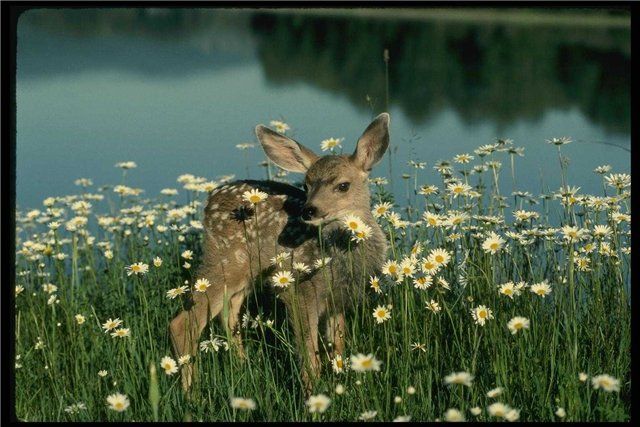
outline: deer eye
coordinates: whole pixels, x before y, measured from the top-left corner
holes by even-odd
[[[350,184],[349,182],[344,182],[337,185],[336,189],[341,192],[346,192],[349,190]]]

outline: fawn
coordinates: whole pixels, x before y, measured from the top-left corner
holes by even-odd
[[[305,173],[305,191],[287,184],[271,181],[238,180],[211,191],[204,213],[203,263],[195,277],[208,279],[211,284],[205,292],[193,292],[192,306],[183,311],[170,322],[170,334],[176,356],[196,354],[199,338],[207,323],[221,312],[226,298],[228,317],[221,322],[234,334],[232,345],[243,358],[244,352],[238,328],[240,310],[245,298],[253,292],[256,278],[287,269],[296,280],[286,288],[275,288],[290,314],[296,344],[303,359],[302,379],[307,393],[311,392],[311,382],[320,372],[318,333],[320,320],[326,321],[326,339],[333,344],[333,354],[342,354],[344,349],[345,312],[365,296],[369,276],[377,272],[386,259],[387,245],[385,236],[370,211],[369,173],[373,165],[381,160],[389,144],[389,114],[383,113],[374,119],[362,134],[352,155],[328,155],[320,157],[299,143],[262,125],[256,127],[256,134],[268,157],[278,166],[287,171]],[[355,243],[343,222],[345,215],[356,215],[370,230],[370,235],[364,240]],[[267,199],[255,205],[243,199],[243,193],[254,189],[267,193]],[[185,391],[189,391],[195,371],[195,360],[193,365],[183,365],[182,384]],[[285,259],[275,265],[270,260],[282,252],[288,253]],[[294,270],[293,262],[302,263],[311,268]]]

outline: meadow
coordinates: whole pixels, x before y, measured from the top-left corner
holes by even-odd
[[[562,187],[536,195],[517,190],[517,166],[529,160],[511,140],[497,140],[433,165],[414,161],[393,167],[404,172],[401,176],[371,179],[372,209],[390,243],[388,262],[377,277],[365,277],[353,286],[366,286],[369,298],[347,316],[346,354],[336,359],[323,358],[323,371],[309,399],[303,393],[298,355],[286,313],[273,294],[270,279],[258,280],[257,293],[249,299],[241,327],[247,359],[239,359],[221,322],[212,320],[202,337],[196,357],[200,368],[189,400],[182,393],[179,370],[195,360],[172,354],[167,325],[197,289],[197,269],[201,259],[202,211],[208,193],[234,177],[212,179],[185,174],[177,178],[177,185],[154,196],[127,185],[127,175],[139,172],[132,161],[118,163],[123,179],[116,185],[95,186],[90,178],[77,179],[78,194],[46,198],[41,207],[16,213],[15,342],[15,412],[24,421],[279,421],[361,421],[624,421],[630,418],[630,176],[614,172],[606,165],[593,165],[595,173],[602,176],[602,194],[581,194],[579,183],[567,182],[568,161],[562,151],[569,137],[536,142],[558,152],[557,172]],[[393,195],[386,189],[391,178],[405,180],[406,195]],[[265,169],[273,179],[295,183],[298,178],[267,165]],[[439,172],[440,182],[421,183],[420,170],[433,167]],[[340,139],[324,140],[324,154],[341,151]],[[260,149],[243,143],[238,150]],[[284,132],[284,123],[271,123]]]

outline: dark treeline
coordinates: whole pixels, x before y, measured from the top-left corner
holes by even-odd
[[[490,118],[500,125],[506,125],[520,118],[536,119],[550,108],[578,108],[593,121],[614,132],[630,132],[630,39],[628,30],[538,27],[426,22],[407,22],[262,14],[254,17],[251,24],[259,39],[259,55],[268,79],[279,84],[302,81],[345,96],[353,103],[365,109],[370,107],[365,94],[374,99],[377,110],[385,107],[385,70],[382,53],[386,47],[390,53],[390,103],[401,107],[413,121],[422,122],[447,107],[454,109],[468,122]]]
[[[186,9],[51,9],[31,11],[21,19],[47,31],[80,37],[116,35],[137,36],[165,40],[204,36],[224,39],[227,32],[252,36],[258,47],[258,56],[268,81],[283,85],[300,81],[343,96],[361,109],[369,109],[372,102],[376,111],[385,108],[385,71],[382,52],[386,47],[390,53],[390,106],[399,106],[414,123],[424,122],[445,108],[452,108],[468,123],[490,119],[501,127],[523,118],[535,120],[550,108],[578,108],[592,121],[612,132],[628,133],[630,129],[630,29],[511,25],[484,23],[478,24],[433,21],[411,22],[357,18],[304,16],[292,14],[237,13],[220,10]]]

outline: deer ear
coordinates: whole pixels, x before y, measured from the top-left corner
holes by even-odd
[[[375,118],[368,126],[359,139],[355,150],[351,157],[352,161],[365,172],[369,172],[373,166],[381,160],[389,145],[389,128],[390,117],[388,113],[382,113]]]
[[[295,141],[262,125],[258,125],[255,130],[257,137],[261,144],[268,158],[281,168],[291,172],[296,172],[305,173],[309,168],[319,157],[309,149]]]

